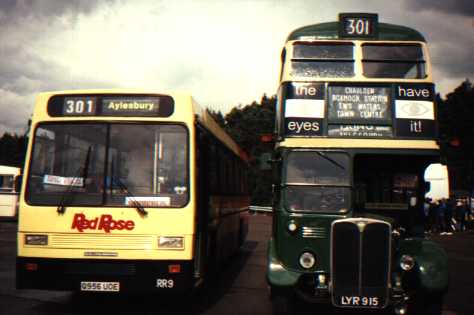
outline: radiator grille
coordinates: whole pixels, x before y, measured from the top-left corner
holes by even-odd
[[[302,227],[301,232],[302,237],[305,238],[327,238],[327,233],[325,228],[323,227]]]
[[[117,235],[95,234],[51,234],[49,246],[53,248],[76,249],[112,249],[116,250],[139,249],[155,249],[157,245],[157,238],[149,235]]]
[[[331,278],[333,291],[333,304],[337,306],[364,307],[380,308],[386,305],[388,293],[391,255],[391,228],[389,224],[383,221],[361,218],[337,220],[332,224],[331,251]],[[372,301],[369,305],[362,305],[363,301]],[[354,297],[360,302],[354,306]]]

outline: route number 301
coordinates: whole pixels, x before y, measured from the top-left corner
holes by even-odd
[[[91,98],[77,97],[72,97],[64,99],[64,109],[63,111],[64,115],[75,115],[73,116],[82,115],[93,115],[95,112],[96,104],[95,99]]]
[[[371,33],[371,28],[370,26],[371,24],[369,19],[361,18],[347,18],[346,21],[346,26],[345,30],[348,35],[370,35]]]
[[[339,15],[340,23],[340,32],[341,37],[357,38],[358,37],[375,37],[378,32],[378,16],[375,14],[359,14],[343,13]]]

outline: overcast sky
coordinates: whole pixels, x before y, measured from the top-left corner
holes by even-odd
[[[368,12],[379,13],[379,21],[405,25],[419,30],[427,38],[433,61],[437,90],[444,96],[467,78],[474,79],[474,0],[334,0],[330,1],[314,0],[220,0],[171,1],[142,0],[0,0],[0,136],[5,131],[23,133],[31,114],[35,96],[40,91],[88,88],[142,87],[163,90],[189,90],[200,104],[226,112],[234,106],[243,105],[259,99],[263,94],[272,95],[276,93],[280,53],[286,37],[291,30],[305,25],[336,20],[339,12]]]

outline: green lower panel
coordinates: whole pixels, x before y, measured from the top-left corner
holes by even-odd
[[[284,268],[283,266],[277,258],[274,243],[272,239],[268,241],[267,258],[268,256],[267,265],[267,271],[266,276],[268,284],[273,287],[278,287],[282,288],[287,287],[295,287],[301,274],[296,272],[290,271]]]
[[[415,269],[411,271],[417,290],[421,290],[430,293],[441,293],[446,291],[448,287],[448,258],[446,252],[437,244],[429,240],[418,238],[403,240],[400,245],[399,257],[406,254],[413,256],[416,262]]]

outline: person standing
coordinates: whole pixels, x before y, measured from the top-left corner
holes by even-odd
[[[438,213],[437,219],[437,223],[440,234],[441,235],[445,235],[447,234],[446,225],[446,220],[445,215],[446,213],[447,203],[445,198],[442,198],[439,202],[438,210],[437,215]]]
[[[429,234],[431,230],[431,220],[430,222],[431,217],[430,215],[431,209],[431,205],[432,201],[430,197],[426,198],[424,203],[423,206],[423,214],[424,230],[426,234]]]
[[[433,233],[437,233],[439,234],[443,232],[442,227],[442,223],[440,211],[441,205],[441,200],[435,200],[432,202],[431,209],[432,231]]]
[[[457,217],[459,229],[459,231],[465,231],[466,229],[466,216],[468,208],[468,202],[467,198],[464,198],[459,201],[459,207],[457,207]]]
[[[452,197],[451,197],[447,200],[446,200],[444,213],[445,227],[445,234],[448,235],[452,235],[454,230],[455,230],[453,223],[453,210],[454,206],[453,204],[453,200],[456,200]]]

